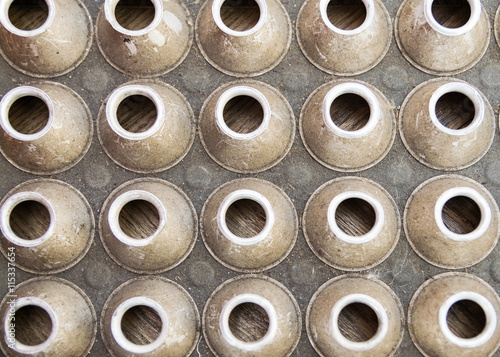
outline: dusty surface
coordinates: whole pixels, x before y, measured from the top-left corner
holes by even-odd
[[[218,187],[229,180],[241,177],[256,177],[271,181],[283,189],[292,200],[300,217],[308,198],[322,184],[336,177],[348,175],[332,171],[320,165],[305,150],[297,130],[293,147],[281,163],[269,170],[255,175],[240,175],[225,170],[210,159],[203,149],[198,136],[186,157],[176,166],[164,172],[151,176],[164,179],[178,186],[188,194],[199,214],[206,199]],[[118,166],[104,154],[95,134],[90,150],[80,163],[70,170],[52,177],[63,180],[80,190],[89,201],[97,218],[106,198],[115,187],[128,180],[145,176],[130,172]],[[303,314],[312,295],[324,282],[343,273],[324,264],[309,250],[300,227],[298,240],[289,257],[276,267],[264,273],[282,283],[293,293]],[[115,288],[137,275],[118,266],[106,253],[97,234],[93,245],[84,259],[70,270],[56,275],[78,285],[90,297],[99,316],[105,301]],[[443,173],[428,168],[416,161],[404,148],[398,133],[393,147],[385,159],[372,168],[354,175],[370,178],[382,185],[394,198],[401,212],[412,191],[424,180]],[[333,79],[309,63],[300,51],[294,33],[290,50],[282,62],[272,71],[256,78],[278,89],[288,99],[297,119],[305,100],[314,89]],[[391,286],[400,299],[406,313],[411,296],[427,278],[445,271],[427,264],[414,253],[402,233],[398,246],[385,262],[366,272],[377,276]],[[184,262],[172,270],[160,275],[180,283],[191,294],[201,313],[205,302],[215,288],[224,281],[239,274],[224,267],[212,258],[198,236],[194,250]],[[86,101],[95,120],[102,102],[113,89],[132,79],[113,69],[100,54],[94,41],[89,57],[74,72],[54,80],[72,88]],[[211,67],[194,44],[185,60],[179,67],[160,79],[174,86],[184,94],[193,108],[196,118],[205,99],[219,86],[234,80]],[[367,73],[353,78],[369,82],[383,92],[397,111],[405,97],[415,86],[433,77],[414,68],[402,57],[393,38],[388,54],[380,64]],[[471,70],[457,76],[480,89],[486,96],[497,113],[500,102],[500,50],[491,35],[489,48],[484,58]],[[500,166],[499,157],[500,141],[496,135],[493,145],[484,158],[472,167],[456,172],[473,179],[484,185],[496,199],[500,199]],[[500,287],[500,249],[498,245],[485,260],[466,271],[486,280],[498,293]],[[4,196],[14,186],[36,176],[20,172],[0,156],[0,197]],[[33,79],[17,72],[0,58],[0,93],[4,94],[16,85],[32,82]],[[292,356],[315,356],[303,324],[301,340]],[[396,356],[414,357],[420,356],[405,330],[405,336]],[[302,1],[283,0],[294,27]],[[84,0],[94,21],[103,1]],[[90,356],[106,356],[105,348],[99,334]],[[202,338],[191,356],[212,356]],[[492,29],[497,2],[484,1]],[[185,2],[194,20],[203,2],[195,1]],[[390,0],[384,2],[393,20],[400,2]],[[0,260],[0,281],[7,281],[7,261],[3,256]],[[17,269],[18,283],[34,276]],[[0,285],[0,297],[6,293],[6,283]]]

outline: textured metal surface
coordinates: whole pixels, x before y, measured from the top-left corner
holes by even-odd
[[[242,175],[227,171],[210,159],[203,149],[198,136],[186,157],[176,166],[166,171],[151,176],[169,181],[183,190],[191,199],[198,214],[207,198],[216,188],[233,179],[243,177],[255,177],[267,180],[282,188],[292,200],[300,217],[311,194],[322,184],[334,178],[347,175],[327,169],[315,161],[305,150],[297,130],[293,147],[283,161],[267,171],[253,175]],[[73,185],[87,198],[97,218],[106,198],[119,185],[129,180],[145,176],[122,169],[104,154],[94,131],[93,142],[88,153],[78,165],[66,172],[51,176]],[[326,280],[344,273],[325,265],[313,254],[307,245],[300,226],[298,239],[288,259],[263,274],[277,280],[292,292],[303,314],[312,295]],[[88,254],[75,267],[55,275],[77,284],[92,299],[98,317],[105,301],[116,287],[137,275],[122,268],[109,257],[97,236]],[[397,134],[395,143],[386,158],[372,168],[353,175],[369,178],[383,186],[393,197],[401,213],[412,191],[425,180],[443,173],[426,167],[415,160],[406,150]],[[271,71],[256,78],[276,88],[288,99],[297,119],[305,99],[318,87],[334,78],[310,64],[300,51],[294,34],[289,52],[281,63]],[[425,280],[446,270],[429,265],[415,254],[402,234],[396,248],[386,261],[366,272],[376,276],[391,287],[400,299],[406,314],[411,296]],[[194,249],[185,261],[175,268],[161,275],[178,283],[189,292],[202,312],[206,300],[219,284],[238,274],[217,262],[209,253],[199,235]],[[74,71],[53,81],[65,84],[78,93],[87,103],[95,120],[102,102],[118,86],[132,79],[113,69],[103,58],[94,42],[88,58]],[[234,80],[210,66],[194,43],[188,55],[178,68],[159,78],[179,90],[189,101],[197,118],[204,100],[219,86]],[[353,78],[368,82],[378,88],[389,99],[397,113],[406,95],[417,85],[433,77],[411,66],[402,56],[393,39],[387,56],[373,70]],[[456,77],[469,82],[485,94],[497,114],[500,101],[500,49],[491,35],[489,47],[484,57],[475,67]],[[482,160],[470,167],[457,173],[473,179],[484,185],[496,200],[500,199],[500,142],[496,134],[493,145]],[[500,288],[500,250],[498,245],[485,260],[470,268],[462,269],[483,279],[498,292]],[[18,170],[0,156],[0,198],[18,184],[37,177]],[[0,91],[2,95],[17,85],[33,82],[35,80],[16,71],[0,58]],[[315,356],[303,324],[300,342],[292,356]],[[406,329],[403,341],[396,355],[409,357],[420,356]],[[302,1],[284,0],[284,5],[294,26]],[[84,0],[94,22],[103,0]],[[99,336],[91,351],[90,356],[104,356],[108,354]],[[492,29],[497,2],[485,0],[484,4]],[[205,341],[201,338],[192,356],[211,356]],[[186,4],[194,21],[203,2],[195,0]],[[384,3],[393,19],[401,2],[391,0]],[[2,257],[0,261],[0,278],[7,279],[7,261]],[[21,282],[34,276],[17,268],[17,282]],[[1,279],[0,296],[6,295],[7,287]]]

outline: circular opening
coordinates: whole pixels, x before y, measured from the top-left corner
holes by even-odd
[[[352,236],[362,236],[371,231],[375,224],[376,220],[376,214],[374,209],[370,203],[360,198],[349,198],[342,201],[338,206],[335,213],[335,218],[338,226],[345,234]]]
[[[33,240],[42,237],[49,229],[51,219],[49,211],[42,203],[32,200],[28,200],[19,203],[13,208],[10,214],[9,221],[12,230],[19,238],[27,240]]]
[[[124,28],[131,31],[136,31],[144,29],[152,23],[155,17],[155,8],[151,0],[120,0],[116,6],[115,11],[115,17],[118,23]]]
[[[152,127],[156,121],[158,116],[158,112],[155,103],[149,98],[143,95],[131,95],[121,101],[117,109],[117,115],[118,123],[127,131],[133,133],[141,133],[146,131]]]
[[[253,132],[259,128],[263,121],[264,117],[264,111],[261,104],[253,97],[244,95],[240,95],[230,99],[224,107],[223,116],[225,122],[229,129],[237,133],[244,134]]]
[[[473,338],[482,333],[486,326],[486,316],[484,311],[479,304],[471,300],[466,299],[455,302],[448,311],[446,320],[449,328],[453,334],[460,338],[467,339]]]
[[[370,118],[370,107],[368,103],[364,98],[357,94],[350,93],[346,93],[335,98],[330,107],[330,115],[334,124],[339,128],[346,131],[355,131],[363,128],[368,122]]]
[[[131,342],[137,345],[147,345],[152,343],[158,339],[162,331],[163,324],[161,318],[153,308],[143,305],[139,305],[129,308],[124,314],[121,321],[121,328],[124,336]]]
[[[435,19],[438,23],[444,27],[449,28],[458,28],[464,26],[469,20],[471,16],[471,8],[469,2],[466,0],[434,0],[432,3],[432,14]]]
[[[365,20],[367,15],[365,4],[360,0],[331,0],[327,6],[327,16],[332,25],[343,30],[353,30],[359,28]]]
[[[482,217],[480,208],[474,200],[465,196],[457,196],[448,200],[443,207],[442,214],[443,221],[446,227],[452,232],[459,234],[467,234],[473,232],[479,225]]]
[[[256,201],[249,199],[241,199],[234,202],[228,207],[225,218],[228,229],[235,235],[242,238],[249,238],[257,236],[264,228],[266,223],[266,214],[264,208]]]
[[[47,21],[49,14],[49,9],[47,3],[42,0],[14,0],[11,4],[8,10],[8,16],[11,23],[17,28],[21,30],[28,31],[34,30],[39,28]]]
[[[52,321],[49,314],[41,307],[33,305],[26,305],[16,310],[15,315],[15,326],[16,340],[25,345],[30,346],[36,346],[41,344],[48,339],[52,331]]]
[[[379,320],[374,310],[369,306],[363,303],[351,303],[344,307],[341,311],[338,317],[338,325],[340,331],[345,338],[353,342],[364,342],[369,340],[376,334],[379,327]]]
[[[160,223],[160,215],[158,209],[151,203],[145,200],[138,199],[140,200],[133,200],[125,204],[121,210],[119,216],[119,221],[120,227],[125,234],[130,237],[136,239],[145,239],[151,237],[158,230]]]
[[[474,104],[470,98],[462,93],[456,92],[450,92],[441,96],[436,103],[436,116],[443,125],[450,129],[459,130],[468,127],[472,122],[476,113]]]
[[[229,326],[230,330],[235,337],[244,342],[255,342],[261,339],[265,336],[269,329],[270,324],[269,317],[265,309],[257,304],[248,302],[237,305],[231,312],[229,316]]]
[[[49,120],[49,109],[46,103],[40,98],[33,96],[23,96],[13,102],[9,109],[8,115],[9,121],[13,129],[22,134],[28,135],[35,134],[43,130],[46,126]]]
[[[229,29],[236,31],[246,31],[250,30],[256,26],[261,16],[260,8],[256,1],[252,0],[225,0],[220,9],[220,15],[223,22]]]

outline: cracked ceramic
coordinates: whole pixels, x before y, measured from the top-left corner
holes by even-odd
[[[162,277],[141,277],[127,281],[114,290],[105,303],[101,317],[101,334],[105,345],[112,357],[130,357],[139,355],[147,357],[176,357],[189,356],[194,350],[199,339],[201,326],[199,314],[194,301],[187,291],[175,282]],[[131,336],[146,336],[153,320],[148,318],[147,314],[137,316],[135,321],[130,319],[125,323],[126,315],[135,308],[141,308],[144,314],[144,308],[148,308],[153,311],[160,323],[157,336],[150,336],[151,342],[143,343],[136,340],[130,340]]]
[[[493,250],[497,243],[500,235],[499,216],[499,210],[495,200],[485,187],[466,177],[455,175],[443,175],[429,179],[416,188],[407,202],[403,218],[405,234],[410,244],[416,253],[427,262],[436,266],[448,269],[457,269],[469,267],[480,262]],[[469,223],[465,230],[455,225]],[[455,200],[455,207],[448,205]]]
[[[400,135],[405,146],[415,159],[425,165],[434,169],[447,171],[458,170],[471,166],[480,160],[489,149],[494,139],[496,127],[496,119],[490,104],[485,96],[474,87],[464,81],[448,78],[430,80],[419,85],[408,95],[401,107],[399,122]],[[445,97],[457,94],[461,96],[454,99],[448,99],[448,104]],[[441,101],[447,103],[440,106]]]
[[[421,285],[411,299],[408,314],[408,328],[414,344],[425,357],[466,356],[493,356],[500,345],[500,327],[499,323],[500,305],[500,300],[495,290],[482,280],[470,274],[462,273],[444,273],[431,278]],[[460,313],[464,314],[460,320]]]
[[[299,308],[292,294],[280,283],[273,279],[260,275],[249,275],[238,276],[225,281],[214,291],[207,301],[203,313],[203,331],[204,337],[211,351],[218,357],[226,357],[235,356],[248,357],[257,355],[263,357],[275,357],[290,356],[296,347],[301,333],[301,316]],[[245,341],[235,335],[229,321],[234,310],[243,304],[250,305],[256,305],[267,317],[268,323],[267,330],[262,338],[252,341]]]
[[[150,0],[154,7],[154,14],[148,23],[141,19],[138,11],[132,5],[126,18],[131,24],[125,24],[118,19],[116,10],[119,0],[105,0],[104,5],[97,18],[96,33],[97,43],[102,54],[111,66],[123,73],[136,77],[156,77],[168,73],[177,67],[186,57],[191,47],[193,39],[193,29],[192,22],[189,12],[184,3],[174,0]]]
[[[39,175],[48,175],[63,172],[76,165],[87,152],[92,142],[93,130],[93,123],[90,111],[81,97],[71,89],[61,84],[53,82],[39,82],[34,84],[16,87],[5,94],[0,102],[0,150],[4,156],[11,164],[24,171]]]
[[[404,313],[400,301],[390,287],[375,277],[351,274],[338,276],[328,281],[319,288],[312,297],[307,308],[306,319],[306,326],[309,339],[316,352],[323,357],[388,357],[394,355],[402,340],[404,332]],[[353,315],[340,318],[345,312],[345,307],[355,305],[362,305],[371,312],[377,320],[377,328],[369,338],[362,334],[368,330],[370,322],[367,312],[364,317]],[[352,326],[346,325],[345,320],[350,318]]]
[[[396,121],[393,108],[383,94],[374,87],[365,82],[355,81],[338,80],[325,84],[316,89],[307,99],[301,111],[299,126],[302,141],[313,158],[326,167],[336,171],[353,172],[365,170],[375,165],[383,159],[390,150],[394,141],[396,132]]]
[[[102,105],[98,116],[97,131],[100,143],[107,155],[120,166],[132,171],[142,173],[157,173],[168,169],[179,163],[189,151],[194,141],[195,131],[194,117],[191,107],[186,99],[180,92],[170,85],[157,81],[136,81],[126,83],[113,91]]]
[[[364,18],[360,15],[352,23],[346,24],[338,18],[332,22],[328,11],[330,0],[306,0],[302,6],[297,19],[297,40],[302,51],[312,64],[324,72],[340,76],[347,76],[361,74],[375,67],[386,55],[392,40],[392,25],[390,16],[383,3],[378,0],[363,0],[362,5],[365,11]],[[341,6],[333,7],[333,16],[341,17],[345,22],[345,17],[353,15],[348,13]]]
[[[13,22],[9,13],[9,9],[15,0],[5,0],[0,5],[0,53],[11,66],[22,73],[33,77],[46,78],[61,76],[73,70],[85,59],[92,45],[93,31],[92,21],[89,13],[82,1],[78,0],[44,0],[48,11],[45,21],[34,29],[29,16],[25,16],[24,22],[21,27],[17,22],[23,21],[23,17]]]
[[[94,218],[91,207],[83,195],[73,187],[61,181],[49,179],[38,179],[24,182],[10,191],[0,203],[0,227],[1,231],[0,248],[4,256],[9,260],[9,252],[15,249],[15,265],[20,268],[31,273],[40,274],[47,274],[56,273],[69,269],[79,262],[85,256],[93,242],[95,226]]]
[[[293,203],[281,189],[269,182],[253,178],[232,180],[214,191],[207,200],[203,208],[200,218],[200,227],[204,243],[210,253],[222,264],[234,270],[242,272],[258,272],[272,268],[284,260],[293,248],[298,235],[298,219]],[[262,220],[257,227],[251,213],[258,211],[263,214]],[[251,229],[252,234],[246,233]]]
[[[153,178],[144,178],[126,182],[114,190],[106,200],[102,208],[99,223],[100,237],[105,249],[114,261],[126,269],[137,273],[150,274],[165,272],[179,265],[191,252],[195,244],[198,232],[198,222],[196,212],[189,198],[177,187],[166,181]]]
[[[15,304],[11,305],[12,296],[6,295],[0,304],[0,314],[2,321],[0,328],[0,347],[6,357],[37,356],[54,356],[77,357],[86,356],[90,351],[95,341],[97,326],[96,313],[90,300],[81,289],[69,281],[54,277],[43,277],[28,280],[21,283],[15,288]],[[24,339],[31,339],[30,343],[35,339],[41,339],[41,330],[51,330],[44,340],[34,346]],[[11,342],[10,327],[11,323],[23,328],[22,338],[19,331],[14,332],[14,343]],[[39,317],[43,314],[47,317],[45,321]],[[15,315],[15,320],[12,319],[12,311]],[[24,310],[21,317],[21,310]]]
[[[249,9],[244,7],[242,2],[225,0],[207,0],[200,9],[196,23],[196,37],[198,46],[204,57],[213,67],[226,74],[238,77],[254,77],[265,73],[271,70],[283,60],[290,46],[292,33],[290,20],[285,9],[279,0],[255,0],[259,9],[258,20],[250,23]],[[242,11],[231,15],[230,19],[225,18],[223,11],[226,2],[237,10],[240,5]]]
[[[483,56],[488,48],[490,37],[490,28],[488,14],[481,4],[480,0],[468,0],[470,11],[466,23],[451,23],[437,19],[433,9],[433,0],[405,0],[400,7],[395,19],[395,35],[398,46],[404,56],[413,66],[429,74],[440,76],[449,76],[461,73],[473,67]]]
[[[343,177],[329,181],[318,188],[307,202],[304,212],[302,223],[305,238],[313,253],[323,262],[337,269],[348,271],[357,271],[371,268],[381,263],[391,254],[398,242],[401,230],[400,216],[395,202],[386,190],[376,183],[366,178],[350,177]],[[365,222],[366,217],[371,217],[371,221]]]
[[[203,146],[211,158],[223,167],[231,171],[248,174],[264,171],[278,164],[287,154],[292,146],[295,135],[295,121],[293,112],[287,100],[274,88],[264,83],[251,80],[240,80],[223,85],[213,92],[205,102],[201,110],[199,122],[199,134]]]

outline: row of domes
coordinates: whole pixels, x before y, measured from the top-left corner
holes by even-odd
[[[205,304],[202,319],[192,296],[180,285],[163,277],[153,276],[135,278],[122,284],[112,292],[105,303],[99,318],[102,339],[110,354],[115,357],[156,356],[182,357],[190,355],[200,341],[201,329],[208,347],[217,357],[246,356],[282,357],[291,355],[297,346],[302,332],[302,313],[292,293],[278,281],[265,276],[252,274],[239,276],[225,281],[214,290]],[[320,356],[337,357],[389,357],[397,352],[404,335],[405,316],[401,302],[389,286],[374,276],[340,275],[325,283],[313,294],[304,317],[309,341]],[[439,356],[471,354],[478,356],[492,356],[500,344],[500,331],[498,327],[500,299],[493,289],[481,279],[465,273],[445,273],[431,278],[422,284],[414,294],[408,308],[408,329],[415,346],[426,356]],[[12,307],[8,295],[0,303],[1,331],[5,338],[0,339],[0,348],[8,356],[31,355],[42,353],[55,356],[78,357],[86,355],[91,351],[97,332],[98,317],[88,296],[77,286],[62,278],[34,278],[19,284],[16,290],[16,305]],[[24,327],[12,334],[11,323]]]
[[[415,88],[403,103],[397,126],[394,109],[383,93],[368,83],[357,81],[338,80],[324,84],[313,92],[302,107],[299,123],[300,134],[309,153],[321,164],[333,170],[348,172],[360,171],[374,166],[384,158],[392,147],[398,126],[403,142],[411,154],[422,163],[432,168],[446,171],[462,169],[475,163],[485,155],[494,140],[496,121],[493,111],[486,97],[473,86],[465,82],[448,78],[441,78],[425,82]],[[170,85],[157,81],[134,81],[123,85],[113,91],[102,105],[97,118],[97,132],[101,145],[108,156],[119,165],[131,171],[150,174],[167,170],[181,161],[193,144],[196,128],[194,115],[189,103],[181,93]],[[294,142],[296,129],[294,114],[285,97],[274,88],[264,83],[251,80],[241,80],[226,84],[215,90],[206,100],[200,112],[198,123],[201,142],[211,158],[226,169],[241,173],[261,172],[275,166],[286,156]],[[41,82],[33,85],[16,87],[4,95],[0,103],[0,150],[8,161],[20,169],[35,174],[46,175],[65,171],[77,164],[89,149],[93,135],[93,123],[89,109],[79,95],[64,85],[52,82]]]
[[[299,228],[296,210],[288,196],[278,187],[267,181],[251,178],[233,180],[216,189],[205,202],[198,225],[198,216],[188,196],[175,186],[161,179],[143,178],[123,183],[108,196],[100,212],[98,232],[105,250],[122,267],[137,273],[160,273],[176,267],[191,253],[197,239],[199,224],[204,244],[213,257],[226,267],[241,272],[259,272],[276,266],[286,258],[296,243]],[[309,199],[302,217],[302,226],[305,238],[314,254],[323,262],[337,269],[348,271],[366,270],[380,264],[392,253],[401,236],[401,217],[395,202],[386,190],[376,183],[364,178],[344,177],[332,180],[319,187]],[[86,254],[93,240],[95,228],[94,216],[85,198],[73,187],[58,180],[41,179],[28,181],[12,189],[2,200],[0,208],[1,251],[8,260],[9,249],[16,249],[16,265],[29,272],[47,274],[60,272],[77,264]],[[496,246],[500,233],[499,211],[496,201],[482,185],[470,179],[455,175],[446,175],[433,178],[421,184],[410,197],[405,208],[403,222],[406,237],[415,251],[430,264],[449,269],[465,268],[481,262]]]
[[[222,72],[239,77],[252,77],[272,70],[285,56],[289,49],[292,37],[291,23],[284,7],[278,0],[248,0],[244,2],[209,0],[200,8],[194,32],[190,14],[184,4],[175,0],[150,0],[145,3],[136,1],[124,6],[120,0],[106,0],[97,18],[96,33],[97,43],[104,57],[117,70],[136,77],[156,77],[171,71],[184,60],[191,47],[195,31],[199,48],[209,63]],[[93,32],[92,19],[81,0],[46,0],[33,5],[27,12],[13,2],[3,2],[0,11],[0,51],[8,63],[18,70],[31,76],[47,78],[62,75],[72,70],[84,60],[92,44]],[[304,2],[297,19],[297,40],[305,56],[319,69],[335,75],[356,75],[370,70],[384,58],[392,40],[392,24],[389,14],[380,0],[358,0],[348,4],[333,0],[309,0]],[[408,61],[421,70],[436,75],[453,75],[469,69],[481,59],[489,45],[490,29],[488,15],[478,0],[461,1],[453,3],[435,4],[433,0],[408,0],[403,2],[395,19],[395,35],[399,48]]]

